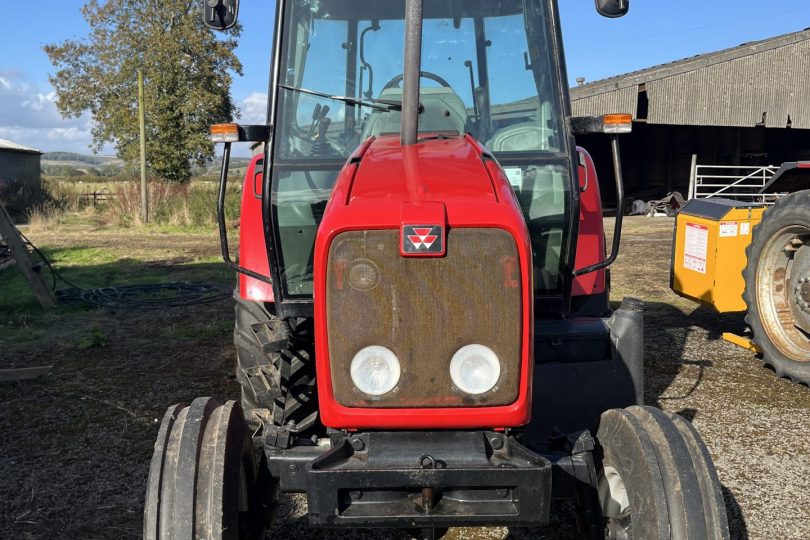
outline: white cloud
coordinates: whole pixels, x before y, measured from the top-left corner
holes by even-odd
[[[91,137],[90,131],[86,129],[82,129],[74,127],[70,127],[66,128],[55,128],[48,130],[46,136],[49,140],[56,141],[84,142]]]
[[[56,107],[56,92],[49,86],[42,88],[30,80],[20,70],[0,68],[0,138],[8,140],[44,151],[68,151],[87,154],[92,153],[92,119],[88,113],[76,118],[63,118]],[[264,124],[266,116],[267,93],[254,92],[238,102],[241,113],[240,122],[246,124]],[[239,145],[234,150],[235,155],[251,155],[248,146]],[[107,155],[114,154],[114,147],[107,144],[101,153]]]
[[[264,124],[266,120],[267,108],[267,102],[268,98],[266,93],[258,92],[253,92],[237,104],[240,110],[240,122],[244,124]]]
[[[16,70],[0,70],[0,137],[9,140],[45,151],[70,151],[89,154],[92,140],[90,115],[86,114],[78,118],[64,119],[56,108],[56,93],[49,86],[45,92],[35,84],[26,79],[22,73]],[[112,153],[113,148],[105,148],[103,153]]]

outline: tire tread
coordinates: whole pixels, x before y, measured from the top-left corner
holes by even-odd
[[[314,345],[312,321],[308,319],[283,320],[275,316],[261,303],[243,300],[236,291],[234,340],[237,350],[236,378],[241,387],[241,402],[249,427],[255,434],[266,422],[281,427],[293,422],[303,431],[318,426],[318,411],[314,362]],[[253,327],[259,327],[273,347],[263,347],[256,335]]]
[[[649,406],[633,406],[626,409],[612,409],[602,414],[597,436],[603,455],[602,464],[614,466],[624,479],[630,500],[633,537],[655,540],[673,539],[682,540],[727,540],[729,536],[725,505],[720,484],[708,450],[696,430],[684,419]]]

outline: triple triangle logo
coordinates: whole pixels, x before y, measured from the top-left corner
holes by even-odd
[[[428,249],[431,247],[437,238],[437,235],[431,234],[433,228],[413,228],[414,234],[407,237],[417,250],[423,246]]]
[[[414,226],[404,226],[402,232],[404,253],[442,253],[442,227],[438,225],[416,225]]]

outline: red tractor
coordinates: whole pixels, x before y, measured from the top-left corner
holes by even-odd
[[[643,406],[643,304],[630,298],[611,310],[607,269],[618,253],[622,215],[617,216],[611,254],[607,257],[598,179],[589,153],[575,145],[575,134],[600,132],[611,136],[618,204],[623,202],[618,134],[631,130],[630,115],[571,118],[556,0],[278,0],[267,123],[259,126],[218,125],[211,129],[215,141],[225,143],[218,209],[223,256],[239,272],[235,333],[241,402],[202,398],[169,408],[162,421],[150,468],[143,535],[148,539],[261,539],[271,524],[279,493],[306,493],[310,524],[317,527],[412,528],[431,538],[450,526],[542,526],[549,522],[551,499],[573,499],[578,531],[584,538],[717,539],[729,537],[721,487],[708,452],[696,430],[681,417]],[[261,142],[265,151],[254,158],[244,181],[238,264],[230,258],[222,209],[232,142]],[[236,22],[237,0],[205,0],[202,5],[207,26],[224,30]],[[628,0],[596,0],[598,11],[609,18],[626,14]]]

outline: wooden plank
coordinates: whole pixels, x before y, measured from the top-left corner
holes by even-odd
[[[17,266],[23,274],[29,283],[31,288],[40,304],[44,308],[51,308],[56,306],[56,300],[53,293],[43,280],[41,275],[34,269],[27,249],[14,224],[4,206],[0,202],[0,233],[7,245],[11,250],[12,255],[17,262]]]
[[[37,366],[39,367],[20,368],[4,369],[0,369],[0,382],[12,382],[35,379],[45,374],[52,369],[53,366]]]

